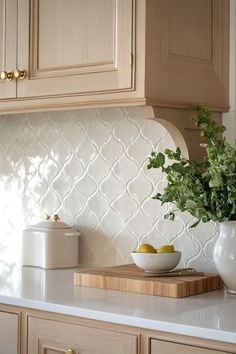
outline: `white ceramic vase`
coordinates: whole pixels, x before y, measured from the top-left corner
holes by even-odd
[[[220,223],[220,231],[219,236],[215,244],[213,252],[213,260],[217,270],[223,281],[228,292],[236,295],[236,221],[228,221]]]

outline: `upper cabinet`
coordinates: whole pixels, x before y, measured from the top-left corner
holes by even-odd
[[[226,111],[228,107],[228,84],[229,0],[72,0],[0,0],[0,47],[1,51],[0,64],[1,77],[0,84],[0,113],[55,109],[62,109],[101,105],[125,105],[129,104],[187,108],[191,104],[198,102],[206,104],[217,111]]]
[[[132,86],[132,68],[130,64],[130,56],[132,52],[132,0],[30,0],[20,0],[19,5],[18,41],[21,45],[18,51],[18,68],[26,68],[28,77],[18,84],[18,97],[32,97],[76,94],[81,95],[124,90],[130,90]]]
[[[17,21],[17,4],[16,0],[0,0],[0,68],[1,72],[0,87],[0,98],[6,99],[16,97],[16,82],[13,78],[12,68],[16,68],[17,58],[16,47],[17,49],[17,38],[16,40],[17,31],[16,27]],[[10,67],[10,72],[7,71]]]

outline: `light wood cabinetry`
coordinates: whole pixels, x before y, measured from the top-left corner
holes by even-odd
[[[230,352],[205,348],[198,346],[188,345],[165,341],[153,339],[151,341],[151,354],[174,354],[172,353],[179,354],[230,354]]]
[[[14,0],[0,0],[0,71],[12,72],[16,67],[17,55],[16,51],[17,47],[17,33],[16,29],[17,19],[17,2]],[[16,81],[14,80],[9,81],[0,79],[0,98],[7,99],[16,97]]]
[[[92,104],[94,95],[99,95],[99,101],[102,101],[101,94],[134,90],[134,84],[132,59],[134,42],[134,0],[69,0],[23,0],[19,1],[15,0],[0,0],[1,11],[0,18],[0,24],[3,29],[0,33],[0,46],[4,54],[0,60],[0,71],[26,70],[26,76],[23,80],[14,77],[10,80],[0,80],[0,112],[43,110],[53,108],[69,108],[87,101]],[[9,2],[14,11],[9,10]],[[13,99],[5,101],[6,97]]]
[[[91,354],[171,354],[228,354],[236,353],[236,344],[187,336],[152,330],[146,330],[141,328],[98,321],[82,318],[37,310],[2,304],[0,307],[0,354],[78,354],[82,353]],[[19,333],[21,333],[21,344],[19,338]]]
[[[19,314],[0,311],[0,353],[3,354],[20,354],[20,348],[19,327]]]
[[[28,320],[29,331],[28,336],[28,352],[31,354],[49,354],[70,353],[103,354],[117,354],[118,351],[121,354],[138,354],[138,339],[137,335],[129,334],[91,327],[40,318],[30,316]]]
[[[0,32],[0,47],[3,54],[0,59],[0,70],[26,69],[27,73],[25,80],[0,81],[0,112],[14,112],[73,108],[103,105],[148,105],[160,107],[187,108],[197,102],[206,104],[216,111],[226,111],[228,107],[228,74],[229,0],[69,0],[20,0],[0,0],[0,25],[4,30]]]
[[[228,107],[228,99],[229,91],[228,87],[229,35],[229,4],[227,0],[182,0],[178,1],[172,0],[151,0],[150,5],[147,9],[147,20],[148,32],[154,32],[156,36],[148,36],[146,43],[147,52],[153,52],[153,55],[148,55],[146,62],[148,70],[148,76],[146,81],[148,102],[153,105],[174,107],[176,101],[176,106],[182,103],[189,103],[191,104],[199,102],[206,103],[218,111],[225,111]],[[158,42],[158,51],[153,50]]]
[[[32,97],[75,94],[91,94],[116,90],[127,90],[132,88],[132,68],[129,61],[132,50],[132,0],[85,0],[72,0],[68,1],[62,0],[20,0],[19,12],[18,41],[22,45],[18,53],[18,67],[28,69],[28,79],[19,82],[17,96],[22,97]]]

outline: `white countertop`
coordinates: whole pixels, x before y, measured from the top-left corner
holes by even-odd
[[[35,268],[25,267],[5,270],[0,272],[0,303],[26,307],[98,320],[150,329],[158,330],[210,339],[236,343],[236,296],[227,294],[224,290],[220,290],[180,299],[143,295],[99,289],[85,288],[73,285],[73,275],[76,269],[60,270],[53,270],[47,271]]]

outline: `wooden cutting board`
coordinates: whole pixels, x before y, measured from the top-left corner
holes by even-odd
[[[122,265],[118,266],[92,269],[84,269],[80,270],[74,274],[74,284],[80,286],[113,290],[143,294],[179,298],[190,296],[218,289],[223,288],[223,283],[218,275],[210,273],[205,273],[202,275],[169,277],[161,277],[150,275],[141,270],[134,264],[129,264],[127,265]]]

